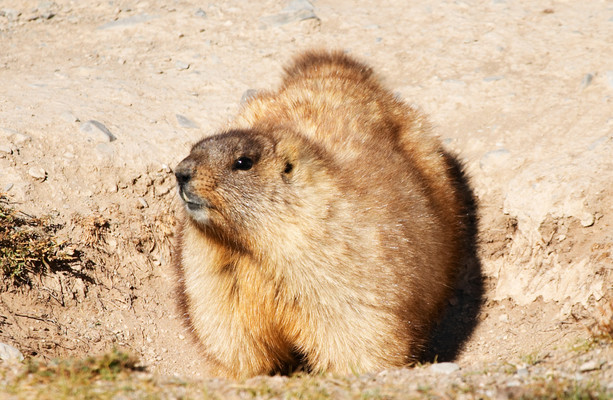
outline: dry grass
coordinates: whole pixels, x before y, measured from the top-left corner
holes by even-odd
[[[32,275],[42,275],[52,271],[66,269],[76,258],[74,251],[68,248],[67,244],[57,239],[55,233],[59,230],[60,226],[52,224],[47,217],[39,218],[24,213],[10,207],[8,200],[4,195],[0,194],[0,263],[3,280],[3,286],[31,284]]]
[[[419,399],[423,398],[508,399],[609,399],[612,393],[593,379],[579,380],[556,377],[536,376],[520,385],[507,386],[507,375],[501,373],[493,383],[492,377],[478,374],[465,375],[452,382],[442,383],[437,375],[415,377],[409,381],[404,380],[379,382],[370,377],[360,376],[339,377],[301,374],[287,378],[275,377],[258,377],[242,382],[211,380],[195,380],[187,381],[153,376],[139,367],[136,359],[120,351],[114,351],[97,357],[46,362],[29,360],[21,367],[20,372],[10,379],[3,378],[0,363],[0,398],[7,394],[17,399],[154,399],[312,399],[317,400],[340,399]],[[484,378],[489,384],[483,386]]]
[[[603,305],[597,306],[594,317],[594,321],[588,328],[589,332],[595,340],[601,341],[609,343],[613,343],[613,298]]]

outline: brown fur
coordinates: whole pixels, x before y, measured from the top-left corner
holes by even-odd
[[[340,373],[361,372],[408,365],[418,356],[452,292],[456,273],[463,257],[464,209],[451,170],[450,159],[429,131],[429,125],[418,111],[398,100],[377,81],[370,68],[339,52],[308,52],[298,57],[287,70],[279,91],[260,94],[249,100],[242,111],[224,132],[198,142],[176,170],[181,196],[186,206],[176,258],[182,306],[189,325],[204,350],[212,374],[235,378],[279,372],[302,362],[308,370]]]

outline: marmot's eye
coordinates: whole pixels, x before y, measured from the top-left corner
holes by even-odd
[[[244,156],[240,157],[234,162],[233,167],[234,170],[241,170],[245,171],[251,169],[253,165],[253,161],[252,159],[248,157]]]
[[[292,164],[288,162],[285,166],[284,173],[288,174],[293,170],[293,166]]]

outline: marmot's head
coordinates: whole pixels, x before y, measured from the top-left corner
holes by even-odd
[[[264,231],[276,231],[280,226],[293,221],[301,214],[301,208],[311,202],[309,191],[317,192],[317,177],[324,171],[320,151],[304,139],[290,132],[263,133],[252,130],[232,130],[202,140],[194,145],[189,156],[179,163],[175,170],[179,194],[184,204],[187,216],[204,232],[223,240],[249,247],[249,242],[261,236]]]

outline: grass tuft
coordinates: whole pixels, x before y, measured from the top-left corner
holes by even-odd
[[[598,315],[594,315],[594,323],[589,326],[588,329],[595,340],[611,344],[613,343],[613,298],[607,303],[598,307]]]
[[[48,218],[37,218],[16,210],[10,206],[7,198],[0,192],[0,272],[3,277],[3,284],[6,288],[10,285],[20,286],[26,284],[30,284],[32,275],[42,275],[50,271],[66,269],[76,258],[73,251],[67,249],[66,243],[60,241],[54,236],[60,227],[51,223]]]
[[[110,381],[114,380],[123,373],[138,370],[136,358],[126,353],[113,349],[112,351],[103,355],[96,357],[89,357],[79,360],[69,359],[52,361],[47,363],[32,359],[27,359],[25,376],[29,376],[39,383],[47,384],[51,381],[66,380],[78,384],[86,384],[98,379],[106,380]]]

